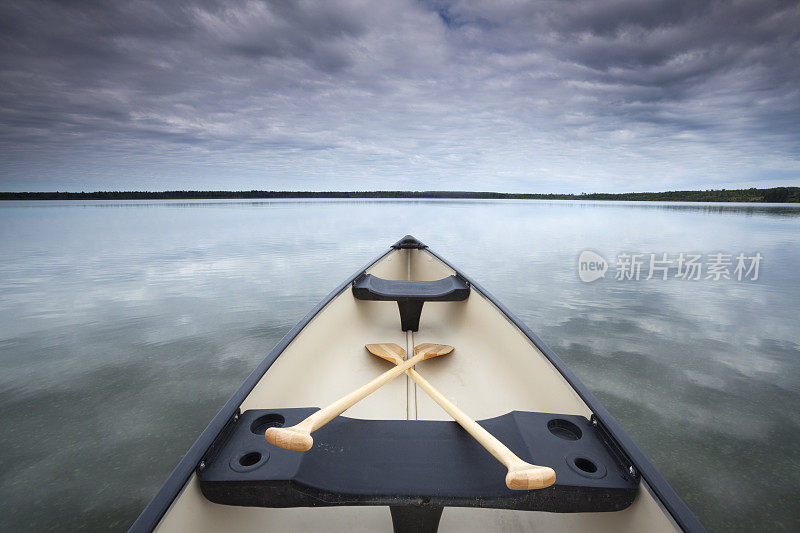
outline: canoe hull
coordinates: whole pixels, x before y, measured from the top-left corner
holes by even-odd
[[[426,247],[390,249],[339,286],[276,346],[207,428],[156,497],[133,526],[132,530],[237,530],[285,528],[334,531],[357,530],[385,530],[391,526],[386,507],[285,508],[238,507],[213,503],[203,496],[195,470],[216,437],[238,412],[257,409],[283,409],[327,404],[386,370],[387,362],[368,355],[362,346],[371,342],[394,342],[410,351],[421,342],[447,343],[457,347],[452,356],[428,360],[415,368],[474,419],[492,419],[516,410],[580,416],[595,420],[610,439],[617,443],[642,479],[632,505],[623,511],[562,514],[537,511],[446,507],[439,531],[500,529],[521,530],[544,527],[551,530],[648,531],[703,530],[701,525],[608,413],[550,349],[472,279],[470,297],[460,302],[425,302],[418,332],[400,330],[397,306],[391,302],[356,300],[350,287],[354,279],[365,272],[389,280],[435,280],[456,274],[467,277]],[[446,421],[450,418],[408,378],[402,375],[347,411],[346,417],[364,420],[413,420]]]

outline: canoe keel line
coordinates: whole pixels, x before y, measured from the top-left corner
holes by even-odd
[[[486,291],[416,239],[408,235],[337,288],[278,343],[207,427],[130,530],[141,531],[198,528],[188,509],[202,508],[207,518],[224,513],[227,530],[249,529],[245,522],[285,508],[388,506],[395,531],[437,531],[444,508],[481,508],[534,512],[553,529],[636,529],[703,531],[702,525],[601,404],[550,349]],[[563,396],[563,411],[516,410],[514,404],[502,414],[475,421],[413,369],[437,343],[418,344],[414,361],[403,360],[405,349],[382,338],[363,338],[369,352],[397,365],[377,378],[320,410],[312,405],[284,407],[282,396],[270,403],[256,401],[270,396],[264,392],[267,371],[331,302],[344,300],[355,313],[384,313],[373,319],[386,321],[385,305],[367,302],[398,302],[400,329],[411,337],[453,343],[455,354],[426,363],[453,398],[467,404],[470,400],[452,395],[459,385],[444,378],[457,374],[467,357],[500,358],[454,326],[448,331],[452,315],[469,316],[465,306],[504,317],[530,346],[528,355],[548,371],[527,376],[527,382],[551,379],[549,386]],[[339,415],[376,390],[387,398],[390,380],[403,373],[457,421],[432,419],[408,420],[368,416],[360,418]],[[408,259],[407,272],[382,277],[380,267],[396,257]],[[560,406],[558,402],[530,397],[519,401],[525,406]],[[462,334],[465,354],[456,364],[447,361],[460,355],[458,331]],[[239,529],[230,510],[241,509],[243,520]],[[425,302],[436,302],[428,320],[423,310]],[[523,482],[513,480],[518,471],[528,476]],[[544,516],[540,513],[580,513]]]

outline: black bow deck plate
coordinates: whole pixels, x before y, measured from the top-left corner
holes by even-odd
[[[264,432],[268,426],[297,424],[317,408],[287,409],[245,411],[213,447],[199,472],[201,491],[212,502],[230,505],[270,507],[301,507],[348,505],[416,505],[477,507],[560,512],[584,512],[615,511],[628,507],[635,497],[638,481],[606,446],[597,429],[586,418],[579,416],[516,411],[478,422],[525,461],[554,468],[557,478],[556,484],[546,489],[513,492],[504,485],[506,469],[455,422],[444,421],[366,420],[338,417],[313,434],[314,447],[306,453],[284,450],[266,442]]]

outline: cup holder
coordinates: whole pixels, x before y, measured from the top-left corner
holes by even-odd
[[[555,436],[565,440],[574,441],[579,440],[582,436],[582,430],[574,423],[564,419],[552,419],[547,423],[548,430]]]
[[[275,427],[282,427],[286,421],[282,415],[275,413],[268,413],[270,414],[263,415],[259,417],[251,423],[250,429],[252,433],[263,436],[268,428]]]
[[[582,457],[576,457],[573,462],[576,467],[583,472],[591,474],[597,472],[597,465],[589,459]]]
[[[575,472],[584,477],[597,479],[606,476],[607,470],[603,464],[591,455],[583,453],[569,454],[565,459],[565,460],[569,467]]]
[[[249,467],[254,465],[260,461],[262,457],[261,452],[249,452],[239,457],[239,464],[244,467]]]
[[[231,459],[229,464],[232,469],[238,472],[246,472],[257,469],[265,463],[266,463],[270,455],[268,450],[264,449],[259,451],[250,450],[234,455]]]

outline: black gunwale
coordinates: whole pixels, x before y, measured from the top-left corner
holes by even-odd
[[[484,297],[488,300],[536,346],[574,389],[591,410],[600,423],[612,436],[625,453],[657,498],[667,510],[678,525],[686,532],[705,532],[705,528],[685,503],[609,412],[578,378],[556,353],[501,302],[478,283],[431,249],[427,248],[420,251],[426,251],[451,268]]]
[[[237,412],[241,404],[284,350],[321,310],[352,283],[362,273],[396,249],[392,246],[352,275],[331,292],[285,335],[259,364],[215,416],[189,449],[153,498],[130,527],[129,532],[152,531],[157,525],[184,487],[217,435]],[[600,422],[616,440],[655,495],[684,531],[701,532],[706,530],[688,507],[607,410],[566,365],[544,342],[504,305],[478,283],[425,245],[419,249],[428,252],[469,282],[472,287],[488,300],[538,348],[568,382],[592,411]]]

